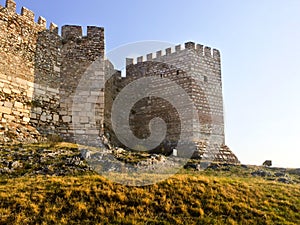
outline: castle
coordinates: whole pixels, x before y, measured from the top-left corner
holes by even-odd
[[[140,139],[145,139],[151,135],[148,124],[154,118],[159,117],[165,121],[166,127],[166,135],[163,140],[153,151],[161,151],[168,154],[175,148],[183,132],[195,148],[195,157],[201,157],[209,151],[216,161],[223,161],[237,163],[238,159],[225,144],[220,54],[218,50],[188,41],[184,46],[177,45],[174,51],[170,48],[146,56],[146,61],[142,57],[138,57],[135,64],[133,59],[126,59],[126,77],[122,77],[120,71],[114,70],[113,66],[105,57],[104,28],[92,26],[87,26],[87,35],[83,36],[82,26],[63,26],[59,35],[57,26],[52,22],[47,30],[45,18],[39,17],[36,23],[34,13],[28,9],[23,7],[20,15],[16,13],[16,3],[12,0],[7,0],[5,7],[0,6],[0,133],[2,140],[9,139],[7,131],[15,127],[10,133],[19,132],[19,139],[26,141],[34,136],[32,134],[53,135],[58,135],[65,140],[74,141],[74,136],[81,136],[80,141],[86,141],[107,134],[112,144],[117,145],[124,144],[115,132],[112,117],[113,104],[120,92],[131,83],[143,78],[153,78],[152,88],[154,93],[162,93],[161,97],[153,96],[143,96],[133,107],[130,111],[130,128],[135,136]],[[190,113],[189,126],[182,127],[180,113],[187,113],[186,102],[181,96],[168,86],[168,80],[181,87],[192,101],[196,113]],[[102,87],[96,87],[88,91],[78,89],[83,76],[93,63],[99,59],[105,64],[102,70],[90,72],[90,87],[94,81],[106,84]],[[176,99],[177,108],[162,97]],[[84,102],[76,105],[74,102],[78,93]],[[27,139],[26,132],[30,133]]]

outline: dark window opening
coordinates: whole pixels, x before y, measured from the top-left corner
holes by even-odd
[[[204,82],[208,82],[208,80],[207,76],[204,76]]]

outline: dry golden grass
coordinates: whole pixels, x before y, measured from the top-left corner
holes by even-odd
[[[218,177],[191,172],[187,174],[178,174],[160,183],[143,187],[128,187],[113,183],[97,175],[72,177],[41,177],[8,179],[0,177],[0,224],[297,224],[300,220],[300,184],[282,184],[257,178],[248,179],[242,178]]]
[[[243,169],[242,167],[236,166],[226,170],[209,170],[198,172],[183,169],[177,174],[159,183],[142,187],[129,187],[109,181],[99,175],[78,174],[61,177],[42,176],[24,177],[22,171],[18,172],[15,177],[11,176],[0,176],[0,224],[98,224],[229,224],[299,224],[300,218],[300,186],[298,181],[293,184],[284,184],[260,178],[252,177],[251,172],[254,168]],[[25,146],[23,151],[35,152],[39,148],[43,148],[55,150],[62,149],[69,150],[71,154],[78,154],[78,146],[70,143],[42,143]],[[150,180],[155,176],[167,175],[144,174],[144,178]],[[113,173],[110,175],[122,179],[122,175]],[[293,180],[299,181],[299,176],[294,174]],[[4,156],[8,150],[1,152]]]

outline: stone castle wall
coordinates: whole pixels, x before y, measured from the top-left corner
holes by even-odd
[[[75,132],[77,132],[84,139],[88,139],[89,136],[97,136],[99,133],[103,119],[104,109],[104,96],[104,90],[98,87],[92,88],[94,83],[104,82],[104,71],[100,69],[96,71],[88,71],[88,80],[85,81],[91,83],[85,84],[83,88],[85,88],[78,93],[80,86],[80,82],[82,77],[91,64],[96,60],[104,60],[104,29],[102,28],[89,26],[87,28],[87,36],[83,36],[82,26],[64,26],[62,29],[62,56],[61,71],[60,94],[60,104],[62,120],[60,127],[60,134],[68,140],[72,140]],[[80,95],[80,104],[76,104],[73,108],[73,98],[76,93]],[[92,120],[93,116],[90,114],[96,106],[97,108],[95,112],[98,116],[97,120]],[[75,121],[76,123],[76,127],[71,123]],[[88,89],[84,87],[89,87]]]
[[[137,102],[131,110],[130,115],[130,127],[134,135],[142,140],[150,135],[149,123],[154,117],[159,117],[166,122],[167,132],[165,139],[156,150],[162,151],[167,154],[176,146],[181,134],[186,135],[199,151],[206,148],[207,143],[212,143],[216,157],[222,151],[228,153],[227,149],[222,147],[225,141],[224,132],[223,106],[220,55],[218,50],[190,42],[186,43],[184,47],[176,46],[174,51],[170,47],[163,52],[158,50],[155,57],[148,53],[145,62],[141,56],[134,65],[133,59],[127,59],[126,78],[121,77],[121,73],[114,70],[113,66],[105,57],[104,28],[92,26],[87,27],[87,35],[83,36],[82,26],[63,26],[59,36],[57,26],[51,23],[48,29],[44,17],[39,17],[36,23],[34,13],[23,7],[20,14],[16,13],[16,3],[12,0],[6,0],[6,7],[0,6],[0,139],[12,127],[31,127],[27,130],[37,129],[42,135],[57,134],[65,140],[86,143],[98,139],[100,134],[106,133],[114,144],[121,145],[112,128],[111,117],[111,108],[116,97],[130,83],[143,77],[157,77],[151,88],[154,94]],[[187,110],[187,101],[179,102],[178,107],[162,98],[155,97],[155,93],[160,93],[170,99],[180,99],[165,80],[170,80],[182,88],[192,101],[196,109],[195,114]],[[189,126],[182,126],[179,111],[188,114],[191,122]],[[105,80],[110,74],[114,74],[109,80]],[[11,132],[19,132],[18,128]],[[101,62],[95,65],[95,61]],[[222,157],[227,154],[221,153]],[[237,158],[231,157],[233,161]]]
[[[83,36],[81,26],[64,26],[62,29],[62,36],[58,35],[58,28],[52,22],[47,30],[46,25],[46,21],[43,17],[39,17],[37,22],[35,22],[35,16],[33,12],[23,7],[20,15],[16,13],[16,3],[12,0],[7,0],[5,7],[0,6],[0,47],[1,51],[0,58],[0,119],[2,132],[13,123],[36,127],[41,134],[60,134],[63,138],[71,140],[74,132],[72,125],[72,99],[76,88],[86,68],[98,57],[104,57],[104,32],[103,28],[89,26],[87,29],[87,36]],[[88,124],[89,122],[86,115],[78,115],[78,118]],[[103,103],[98,105],[99,115],[103,114],[104,107]]]
[[[31,124],[37,127],[41,127],[48,126],[47,130],[52,129],[59,124],[59,118],[57,109],[59,101],[59,73],[55,71],[54,65],[50,66],[46,52],[51,54],[57,32],[57,27],[52,23],[49,30],[46,29],[46,20],[40,16],[36,24],[33,12],[23,7],[20,15],[16,13],[16,5],[14,1],[8,0],[5,7],[0,7],[0,47],[1,51],[0,58],[0,92],[1,96],[0,108],[0,121],[5,124],[10,123],[21,123],[25,125]],[[39,35],[46,31],[51,38],[44,38]]]
[[[162,92],[166,93],[166,98],[175,99],[180,99],[179,96],[174,95],[174,88],[168,84],[169,80],[173,81],[185,91],[191,100],[197,111],[197,115],[190,116],[200,123],[195,122],[184,130],[180,126],[181,121],[178,112],[180,110],[187,114],[189,109],[186,101],[176,103],[177,107],[160,98],[150,96],[142,99],[136,103],[130,114],[130,123],[131,129],[136,136],[142,139],[148,138],[150,134],[149,125],[150,120],[156,117],[162,118],[167,123],[167,134],[164,142],[156,150],[163,149],[169,153],[176,145],[182,133],[198,146],[205,142],[219,146],[224,145],[225,141],[224,130],[222,87],[220,58],[220,54],[218,50],[203,46],[192,42],[187,42],[183,48],[179,44],[172,52],[171,48],[166,49],[164,55],[162,51],[158,51],[154,58],[152,53],[146,56],[146,60],[142,57],[138,57],[134,65],[133,59],[127,59],[126,77],[122,77],[118,73],[106,84],[106,101],[105,126],[111,134],[113,133],[110,118],[112,105],[114,100],[122,91],[127,85],[143,77],[150,77],[157,78],[151,87],[153,95],[158,94]],[[112,142],[118,143],[118,139],[113,135]]]

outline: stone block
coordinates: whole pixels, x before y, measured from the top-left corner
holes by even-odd
[[[20,78],[16,78],[16,83],[21,86],[27,87],[28,85],[28,81],[25,80]]]
[[[89,118],[87,117],[80,117],[80,123],[89,123]]]
[[[44,97],[43,100],[43,101],[48,103],[50,100],[48,97]]]
[[[23,109],[24,105],[20,102],[15,102],[14,105],[14,107],[18,108]]]
[[[58,122],[59,120],[59,115],[55,114],[53,116],[53,120],[54,122]]]
[[[96,103],[98,98],[98,96],[91,96],[87,98],[87,102],[90,103]]]
[[[36,113],[31,113],[31,116],[29,116],[33,119],[36,119],[37,117]]]
[[[12,89],[11,91],[16,94],[20,94],[21,92],[17,89]]]
[[[26,109],[21,110],[22,113],[30,115],[28,114],[30,114],[30,110]]]
[[[34,110],[37,114],[41,114],[42,112],[42,108],[40,107],[35,108]]]
[[[26,95],[28,98],[32,98],[33,96],[34,91],[32,90],[27,90]]]
[[[90,96],[90,92],[88,91],[80,91],[79,94],[81,96]]]
[[[7,94],[11,94],[11,90],[7,88],[3,88],[3,90],[2,91]]]
[[[28,87],[28,88],[33,90],[37,84],[33,83],[34,82],[24,81],[24,83],[26,83]]]
[[[60,113],[59,114],[63,116],[69,115],[68,114],[68,112],[64,110],[65,111],[60,111]]]
[[[7,76],[3,74],[0,74],[0,80],[1,82],[5,82],[6,84],[7,80]]]
[[[13,103],[11,102],[7,102],[7,100],[4,104],[4,106],[8,108],[12,108],[13,107]]]
[[[81,135],[85,134],[85,130],[75,130],[75,134],[77,134]]]
[[[11,114],[12,112],[11,108],[9,108],[4,106],[0,106],[0,112],[6,114]]]
[[[59,94],[59,90],[57,89],[52,88],[48,87],[47,86],[47,91],[57,94]]]
[[[5,114],[4,117],[6,119],[9,121],[14,121],[15,119],[15,117],[10,115]]]
[[[23,117],[23,122],[29,123],[30,122],[30,118],[26,117]]]
[[[71,122],[71,116],[63,116],[62,119],[64,123],[68,123]]]
[[[40,117],[40,119],[42,122],[46,122],[47,120],[47,116],[43,113]]]
[[[21,115],[20,114],[20,112],[18,111],[13,110],[12,113],[12,115],[17,116]]]
[[[86,131],[86,134],[91,135],[98,135],[99,134],[99,130],[94,129],[90,129]]]

